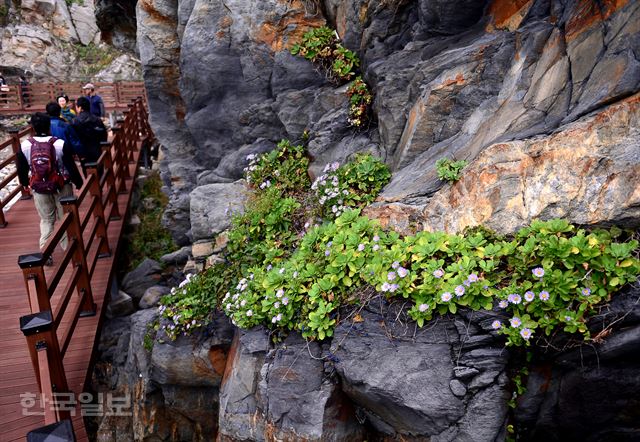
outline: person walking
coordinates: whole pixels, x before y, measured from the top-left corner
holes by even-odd
[[[0,98],[2,102],[2,104],[7,104],[8,101],[6,92],[7,92],[11,91],[2,73],[0,71]]]
[[[72,183],[77,188],[82,187],[82,179],[73,159],[71,152],[64,141],[50,135],[50,119],[47,114],[39,112],[31,116],[30,123],[34,131],[34,135],[21,143],[21,147],[17,154],[17,168],[19,180],[21,185],[32,190],[35,206],[40,218],[40,231],[39,246],[41,251],[54,230],[56,220],[63,218],[63,210],[59,200],[63,197],[73,195]],[[66,233],[60,241],[61,248],[66,249],[68,241]],[[52,261],[48,261],[47,265],[52,265]]]
[[[20,86],[22,101],[24,106],[26,107],[30,106],[31,102],[31,95],[30,86],[28,81],[25,75],[22,75],[18,78],[20,78]]]
[[[73,121],[71,125],[78,137],[82,146],[82,152],[78,154],[83,168],[83,172],[87,172],[85,164],[89,162],[94,162],[99,159],[101,152],[100,142],[107,141],[107,131],[101,119],[90,112],[91,104],[88,98],[83,96],[78,98],[76,103],[79,113]]]
[[[90,103],[90,113],[100,118],[106,116],[105,108],[103,101],[101,97],[95,93],[95,89],[93,83],[87,83],[83,88],[83,93],[88,99]]]
[[[61,117],[61,108],[59,104],[55,102],[49,102],[46,107],[46,112],[50,118],[50,132],[52,136],[64,140],[71,149],[72,153],[80,157],[84,155],[83,146],[73,128],[65,121]]]

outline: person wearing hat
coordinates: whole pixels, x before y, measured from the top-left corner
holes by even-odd
[[[95,93],[95,89],[93,83],[88,83],[83,86],[83,93],[88,99],[90,103],[90,113],[100,118],[106,116],[104,105],[103,101],[101,97]]]

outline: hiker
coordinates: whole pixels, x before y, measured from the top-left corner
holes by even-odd
[[[53,233],[56,219],[62,219],[63,211],[59,198],[73,195],[72,183],[78,188],[82,186],[82,179],[74,162],[70,150],[62,139],[58,139],[50,135],[50,119],[47,114],[39,112],[32,115],[30,122],[35,134],[23,142],[17,156],[17,168],[20,184],[26,188],[31,188],[36,209],[40,217],[40,231],[39,248],[43,249],[48,239]],[[68,242],[66,233],[60,241],[61,248],[66,249]],[[52,265],[52,261],[48,261],[46,265]]]
[[[87,83],[83,88],[83,92],[88,99],[90,103],[90,112],[91,114],[101,118],[106,115],[103,101],[101,97],[95,93],[95,89],[93,83]]]
[[[20,78],[20,85],[22,101],[24,106],[30,106],[30,86],[28,81],[25,75],[22,75],[18,78]]]
[[[84,171],[86,176],[86,163],[95,162],[99,159],[101,152],[100,142],[107,141],[107,130],[100,118],[90,113],[91,103],[87,97],[79,97],[75,103],[79,112],[71,125],[78,137],[82,146],[82,150],[78,154]]]
[[[2,73],[0,71],[0,92],[2,92],[0,95],[0,100],[1,98],[3,104],[6,104],[8,100],[7,101],[7,96],[6,92],[9,92],[10,90],[9,86],[8,86],[4,77]]]
[[[61,109],[61,118],[68,123],[71,123],[76,116],[75,110],[70,107],[69,102],[68,96],[63,94],[57,97],[57,101]]]
[[[46,112],[50,118],[50,132],[52,136],[61,139],[67,143],[72,152],[80,157],[84,154],[83,146],[73,128],[61,118],[61,108],[59,104],[55,102],[49,102],[46,107]]]

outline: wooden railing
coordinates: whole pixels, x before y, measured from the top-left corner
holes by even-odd
[[[108,229],[111,222],[122,217],[118,205],[118,193],[126,193],[132,186],[127,187],[126,180],[130,178],[130,165],[136,156],[138,146],[149,147],[153,138],[143,101],[139,99],[127,108],[125,120],[113,127],[114,134],[111,140],[102,144],[102,154],[97,162],[86,164],[87,178],[76,196],[61,198],[64,215],[41,252],[19,256],[19,263],[24,277],[31,314],[20,318],[20,326],[27,339],[32,362],[41,393],[56,403],[55,393],[69,393],[63,362],[77,324],[82,317],[95,315],[96,311],[91,282],[99,259],[110,256],[113,245],[108,242]],[[56,248],[66,237],[68,244],[54,271],[46,278],[44,267]],[[68,418],[70,413],[57,410],[60,406],[45,411],[45,426]],[[59,285],[65,279],[64,286]]]
[[[24,86],[17,84],[8,85],[9,90],[0,92],[0,114],[16,114],[43,111],[47,103],[55,100],[60,95],[67,95],[72,102],[83,95],[82,87],[84,83],[35,83]],[[102,97],[106,110],[117,110],[126,109],[128,104],[138,97],[145,97],[144,82],[125,82],[111,83],[99,82],[94,84],[96,93]]]
[[[31,127],[28,127],[19,131],[15,130],[10,132],[11,138],[5,140],[0,143],[0,158],[4,158],[0,163],[0,171],[6,172],[4,178],[0,178],[0,228],[5,227],[7,224],[4,214],[4,209],[19,193],[22,199],[30,198],[30,194],[18,184],[12,191],[4,191],[13,182],[17,182],[17,154],[20,148],[21,139],[32,135],[33,131]]]

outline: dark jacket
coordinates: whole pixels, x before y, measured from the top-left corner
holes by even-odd
[[[98,117],[102,117],[105,116],[105,110],[103,101],[100,95],[92,95],[87,97],[90,103],[90,113]]]
[[[74,154],[81,156],[83,147],[74,129],[68,123],[57,117],[50,117],[51,126],[50,127],[51,135],[57,138],[62,139],[65,141]]]
[[[76,188],[82,188],[83,180],[73,158],[73,152],[66,142],[64,143],[62,157],[63,164],[69,176],[68,182],[72,182]],[[17,169],[19,181],[22,186],[27,187],[29,186],[29,162],[21,148],[17,154]]]
[[[84,161],[89,162],[97,161],[101,153],[101,148],[100,143],[107,140],[107,131],[101,119],[83,110],[73,121],[71,125],[78,137],[82,146],[82,152],[77,153],[80,158]]]

